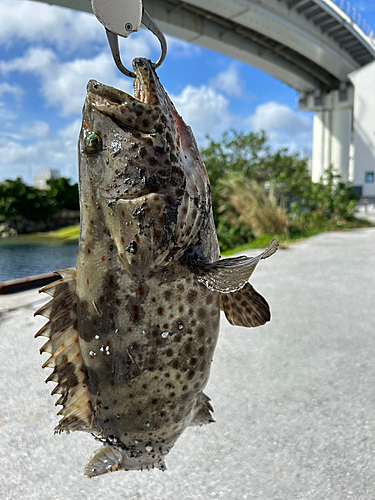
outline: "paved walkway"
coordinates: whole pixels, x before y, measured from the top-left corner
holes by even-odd
[[[43,318],[32,318],[33,311],[45,299],[34,291],[0,298],[0,336],[2,343],[0,354],[0,499],[82,500],[113,499],[168,500],[248,499],[265,500],[370,500],[375,499],[375,355],[375,228],[322,234],[280,251],[267,261],[261,262],[255,273],[253,284],[271,303],[273,318],[269,325],[253,330],[231,327],[224,319],[207,393],[212,399],[217,423],[205,427],[187,429],[167,458],[168,472],[118,472],[89,480],[83,476],[84,465],[97,445],[92,437],[83,433],[54,435],[52,431],[58,420],[50,393],[54,384],[43,384],[48,372],[40,368],[47,355],[37,353],[44,339],[33,339],[33,335],[44,322]]]

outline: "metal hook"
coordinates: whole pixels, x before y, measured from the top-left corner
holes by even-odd
[[[159,58],[155,63],[151,63],[153,68],[155,69],[161,65],[164,60],[166,56],[167,50],[167,43],[164,35],[158,27],[155,22],[143,7],[142,14],[142,18],[141,22],[159,39],[161,46],[161,53]],[[117,67],[123,74],[129,77],[135,78],[136,76],[133,72],[128,70],[122,63],[119,50],[118,35],[109,30],[110,29],[105,28],[107,37],[114,60]]]

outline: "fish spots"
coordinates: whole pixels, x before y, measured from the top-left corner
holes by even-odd
[[[188,294],[187,295],[187,300],[190,302],[188,303],[194,302],[196,301],[198,294],[196,290],[189,290]]]
[[[213,304],[212,303],[214,299],[213,294],[211,293],[207,293],[206,298],[205,296],[205,301],[207,305]]]
[[[161,307],[160,306],[157,310],[157,314],[158,316],[162,316],[163,314],[163,308]]]
[[[167,348],[166,355],[168,357],[172,357],[173,355],[174,354],[172,349],[170,347],[168,350]]]
[[[203,357],[205,355],[206,351],[205,347],[203,346],[201,346],[198,350],[197,352],[199,356]]]
[[[166,290],[163,294],[164,299],[167,301],[169,301],[171,299],[172,293],[170,290]]]
[[[87,278],[86,283],[87,281],[87,285],[89,285],[89,278]]]
[[[104,296],[100,296],[99,299],[100,304],[104,304],[105,300],[105,297]]]
[[[203,337],[205,334],[205,330],[203,326],[201,324],[197,329],[196,331],[199,337]]]
[[[198,309],[198,315],[199,319],[204,320],[206,318],[207,312],[205,308],[201,307],[199,308]]]
[[[84,262],[83,261],[81,265],[84,266]]]
[[[104,262],[105,260],[105,256],[104,255],[101,257],[101,261]]]
[[[129,398],[132,399],[134,398],[134,395],[133,394],[129,394]]]
[[[114,286],[115,283],[115,279],[113,275],[109,275],[109,286]]]
[[[107,229],[103,229],[103,234],[106,234],[107,233]]]
[[[121,212],[122,217],[125,217],[125,213],[123,209]]]
[[[87,251],[88,254],[91,254],[91,249],[88,248]]]
[[[121,243],[124,244],[125,242],[125,241],[124,237],[121,237]]]
[[[90,222],[93,226],[94,222],[92,219]]]
[[[117,400],[115,398],[113,401],[114,406],[115,405],[117,404]]]

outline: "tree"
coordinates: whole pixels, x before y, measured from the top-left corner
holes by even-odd
[[[264,131],[247,133],[232,130],[224,133],[220,141],[210,140],[208,146],[201,151],[211,183],[214,216],[219,242],[223,251],[248,242],[256,236],[259,237],[263,231],[276,231],[278,227],[281,234],[293,234],[300,233],[311,227],[333,227],[341,220],[340,224],[353,219],[357,199],[353,193],[349,183],[343,183],[331,167],[324,175],[320,183],[313,183],[308,168],[307,159],[301,157],[297,154],[291,154],[284,148],[273,153],[267,137]]]

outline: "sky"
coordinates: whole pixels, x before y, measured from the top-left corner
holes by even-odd
[[[20,177],[29,184],[39,171],[48,168],[58,170],[62,176],[77,180],[77,142],[81,120],[81,112],[88,80],[92,78],[132,94],[132,79],[122,75],[115,66],[103,28],[95,16],[29,0],[0,0],[0,181]],[[183,118],[192,128],[199,145],[207,145],[207,135],[216,140],[220,139],[222,133],[231,128],[247,132],[265,130],[273,148],[286,147],[292,152],[297,152],[307,156],[311,155],[312,113],[297,111],[297,92],[264,72],[222,55],[167,36],[168,50],[166,59],[158,71],[160,79]],[[140,56],[157,60],[160,48],[156,37],[145,29],[120,42],[122,60],[129,69],[133,58]],[[354,0],[350,3],[355,7],[375,30],[375,0]]]

